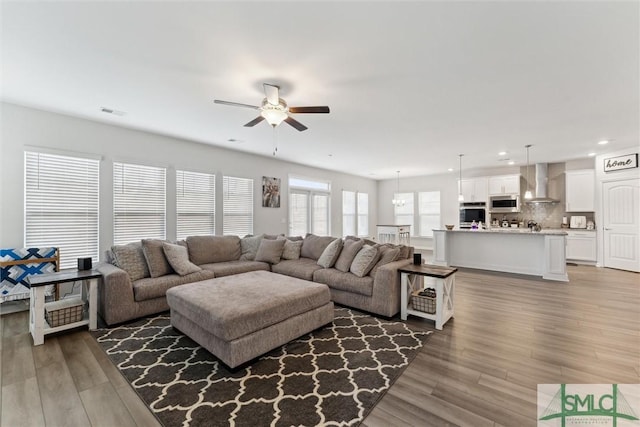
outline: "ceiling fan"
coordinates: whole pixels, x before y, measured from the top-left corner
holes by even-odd
[[[258,106],[215,99],[213,103],[254,109],[260,111],[260,115],[243,126],[248,127],[252,127],[264,120],[274,127],[274,128],[284,121],[299,131],[303,131],[309,129],[304,125],[290,116],[290,114],[309,113],[330,113],[330,108],[326,106],[289,107],[285,101],[279,97],[279,86],[267,83],[263,83],[265,97],[260,106]]]

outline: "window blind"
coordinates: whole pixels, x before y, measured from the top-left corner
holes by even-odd
[[[289,233],[293,236],[305,236],[309,231],[308,225],[309,221],[308,215],[309,209],[309,194],[305,192],[290,191],[289,202]]]
[[[33,152],[25,152],[25,234],[24,241],[25,247],[60,247],[61,268],[77,267],[77,257],[90,257],[98,262],[99,167],[99,160]]]
[[[314,193],[312,196],[312,232],[317,235],[322,236],[329,236],[329,194],[322,194]]]
[[[343,224],[342,227],[343,233],[343,237],[356,234],[356,193],[352,191],[344,191],[343,189],[342,194]]]
[[[215,175],[210,174],[176,170],[176,177],[177,239],[184,239],[189,236],[198,235],[211,235],[215,234]]]
[[[368,193],[357,192],[357,230],[358,228],[357,236],[369,236],[369,226],[368,221],[369,217],[368,200]]]
[[[223,179],[223,235],[236,235],[241,237],[249,234],[253,234],[253,179],[224,176]]]
[[[433,237],[433,229],[440,227],[440,191],[435,191],[431,192],[419,192],[419,205],[418,209],[420,226],[419,229],[420,236],[425,237]]]
[[[400,225],[410,225],[410,233],[412,236],[415,234],[414,225],[414,193],[394,193],[394,198],[400,200],[404,200],[404,206],[394,206],[394,216],[395,224]]]
[[[164,239],[166,235],[166,172],[164,168],[113,162],[114,245],[124,244],[146,238],[153,238]]]

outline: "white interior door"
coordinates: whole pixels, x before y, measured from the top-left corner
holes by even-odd
[[[632,179],[614,182],[604,182],[603,187],[603,234],[604,266],[631,271],[640,272],[640,179]]]

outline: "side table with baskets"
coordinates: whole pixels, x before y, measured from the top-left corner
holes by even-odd
[[[98,282],[102,275],[97,270],[87,270],[83,271],[73,270],[63,270],[58,272],[33,275],[28,278],[28,284],[30,288],[30,300],[29,329],[35,345],[43,344],[45,335],[86,325],[92,330],[97,328],[97,304]],[[80,296],[45,303],[45,285],[55,285],[77,281],[82,281],[82,292]]]
[[[408,314],[435,321],[436,329],[441,330],[447,321],[454,316],[455,275],[457,268],[423,264],[418,265],[410,264],[398,270],[401,276],[401,319],[406,321]],[[423,289],[423,281],[424,277],[431,278],[434,283],[432,288]]]

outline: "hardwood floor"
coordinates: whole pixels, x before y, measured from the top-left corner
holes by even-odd
[[[364,421],[363,426],[532,426],[536,424],[536,388],[538,383],[640,383],[640,274],[586,266],[569,266],[570,283],[551,282],[521,276],[462,269],[457,273],[456,316],[440,331],[435,332],[421,352]],[[0,421],[1,426],[156,426],[157,422],[86,330],[45,338],[45,345],[33,347],[27,324],[28,312],[0,315],[0,381],[2,385]],[[408,321],[417,327],[433,330],[433,322],[412,317]]]

